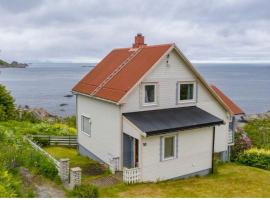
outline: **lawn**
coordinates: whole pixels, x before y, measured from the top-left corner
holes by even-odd
[[[88,176],[92,176],[92,178],[93,178],[99,175],[107,174],[109,172],[97,162],[88,158],[88,157],[83,156],[79,155],[76,149],[76,148],[63,147],[57,146],[48,146],[43,148],[50,154],[57,159],[64,158],[69,158],[70,160],[70,167],[79,167],[82,169],[83,177],[86,178]]]
[[[270,171],[234,164],[225,164],[218,167],[218,173],[204,177],[196,177],[183,180],[167,181],[156,183],[149,183],[130,185],[120,184],[114,187],[100,188],[100,193],[101,197],[270,197]]]

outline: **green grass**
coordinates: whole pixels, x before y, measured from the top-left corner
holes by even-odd
[[[219,166],[217,174],[204,177],[196,177],[183,180],[167,181],[156,183],[147,183],[131,185],[120,184],[114,187],[100,188],[100,193],[101,197],[270,197],[270,172],[265,170],[244,166],[233,164],[226,164]]]
[[[251,121],[244,127],[244,131],[245,130],[252,141],[253,146],[260,148],[270,148],[270,119],[256,119]]]
[[[108,174],[108,171],[103,168],[99,163],[84,156],[79,155],[78,151],[74,148],[65,147],[53,146],[44,147],[44,149],[50,154],[57,159],[64,158],[69,158],[70,160],[70,167],[80,167],[82,170],[83,176],[84,178],[89,180],[90,179],[98,177],[96,176],[104,175]]]

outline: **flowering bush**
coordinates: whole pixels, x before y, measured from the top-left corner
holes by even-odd
[[[238,156],[237,161],[241,163],[246,165],[270,170],[270,150],[253,148],[248,150],[247,150],[242,153]]]
[[[252,142],[245,132],[243,130],[239,129],[238,132],[235,133],[235,143],[232,149],[232,151],[231,160],[234,161],[237,159],[238,155],[246,150],[251,148],[252,146]]]

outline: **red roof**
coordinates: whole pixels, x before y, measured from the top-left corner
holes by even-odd
[[[243,114],[244,114],[244,111],[239,107],[228,97],[215,86],[213,85],[211,85],[211,87],[214,91],[221,99],[224,102],[234,115]]]
[[[143,76],[169,49],[173,44],[163,44],[165,45],[143,46],[136,49],[132,48],[128,48],[116,49],[112,50],[102,61],[98,63],[96,67],[91,71],[77,84],[75,86],[72,91],[96,97],[104,99],[115,102],[119,102],[121,99]],[[122,65],[121,64],[125,66],[111,77],[108,77],[117,69]],[[122,63],[126,62],[126,64]]]

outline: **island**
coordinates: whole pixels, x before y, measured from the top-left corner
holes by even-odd
[[[14,61],[10,63],[4,61],[0,59],[0,68],[25,68],[29,65],[25,63],[19,63],[15,61]]]

